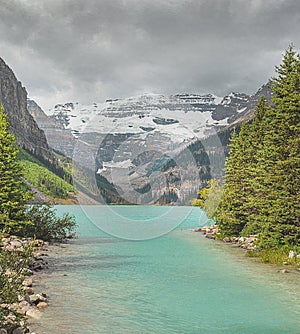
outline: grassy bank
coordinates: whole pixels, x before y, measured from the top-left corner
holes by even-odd
[[[266,249],[255,251],[248,251],[246,254],[247,257],[253,257],[257,258],[263,263],[273,264],[278,265],[289,265],[291,266],[300,268],[300,257],[297,256],[297,254],[300,254],[299,249],[297,253],[297,251],[291,251],[291,249],[285,246],[280,248],[274,249]],[[290,253],[293,252],[295,253]]]

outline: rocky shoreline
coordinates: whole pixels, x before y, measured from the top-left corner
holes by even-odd
[[[32,247],[32,252],[25,274],[25,278],[22,283],[22,287],[23,293],[18,296],[18,302],[11,304],[0,304],[1,308],[7,311],[7,314],[0,325],[0,334],[24,334],[26,333],[37,334],[30,331],[30,326],[31,322],[39,319],[42,315],[42,310],[48,307],[48,295],[44,292],[36,292],[36,283],[39,279],[38,273],[48,268],[47,255],[49,243],[42,240],[38,240],[30,238],[19,238],[15,236],[7,236],[2,238],[0,248],[4,251],[17,254],[21,256],[25,252],[28,247]],[[13,270],[0,273],[4,275],[9,275],[13,274]],[[17,318],[19,314],[21,318]]]
[[[218,238],[219,234],[220,236],[218,225],[213,225],[211,226],[205,226],[193,229],[194,232],[199,232],[203,234],[206,238],[214,240],[216,239],[223,242],[230,244],[234,248],[238,248],[242,249],[246,251],[254,251],[258,250],[256,243],[258,240],[259,235],[251,235],[248,237],[232,237]],[[296,254],[294,251],[290,251],[288,256],[289,260],[295,258],[300,259],[300,254]],[[280,273],[287,273],[291,272],[289,269],[281,268],[277,270]],[[294,268],[296,272],[300,273],[300,268]],[[289,262],[283,262],[282,265],[289,265]]]
[[[255,242],[258,241],[258,235],[252,235],[249,237],[235,237],[219,239],[220,240],[227,243],[231,243],[232,247],[238,247],[247,250],[251,251],[256,250],[257,246],[256,246]],[[206,238],[211,239],[216,239],[219,234],[219,230],[217,225],[214,225],[210,226],[206,226],[194,229],[194,232],[200,232],[205,235]]]

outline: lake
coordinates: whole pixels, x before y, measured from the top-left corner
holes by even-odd
[[[206,239],[199,233],[192,232],[191,228],[205,225],[208,221],[199,208],[181,207],[155,207],[131,206],[101,207],[57,206],[58,213],[69,212],[77,217],[79,237],[66,246],[58,247],[51,251],[53,266],[49,274],[42,279],[39,288],[45,290],[50,296],[50,306],[34,329],[40,334],[58,333],[62,334],[137,333],[205,333],[255,334],[300,333],[300,301],[299,273],[279,274],[276,267],[258,264],[244,256],[244,252],[234,249],[223,243]],[[136,222],[136,232],[130,227],[126,229],[127,220],[132,226],[132,221]],[[101,227],[117,236],[112,236],[102,231]],[[115,225],[110,232],[109,228],[110,224]],[[156,227],[159,221],[163,228]],[[169,234],[162,231],[172,230]],[[181,225],[177,224],[181,218]],[[131,238],[139,241],[127,240]]]

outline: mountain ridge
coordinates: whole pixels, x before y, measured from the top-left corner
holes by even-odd
[[[173,198],[178,197],[181,204],[186,202],[210,177],[221,177],[224,165],[231,128],[239,125],[242,121],[251,117],[255,106],[262,95],[271,100],[271,93],[266,83],[256,93],[250,96],[243,93],[231,93],[221,98],[211,94],[179,94],[168,96],[160,94],[144,94],[140,96],[123,99],[108,99],[102,103],[95,103],[86,106],[79,103],[70,102],[63,104],[57,104],[52,110],[52,114],[46,116],[48,120],[48,125],[40,125],[47,132],[50,122],[64,132],[72,133],[74,140],[74,149],[77,145],[74,159],[84,166],[89,166],[92,172],[96,172],[117,186],[124,186],[122,179],[128,178],[130,185],[144,200],[151,197],[147,193],[151,187],[152,195],[157,198],[163,196]],[[185,180],[180,179],[179,174],[184,172],[182,167],[176,166],[168,161],[182,159],[187,149],[193,153],[193,162],[190,160],[190,176],[185,173]],[[164,184],[163,178],[167,179],[167,185],[161,186],[149,185],[149,174],[153,172],[162,174],[158,183]],[[123,190],[119,189],[121,196],[125,196],[130,190],[127,185]],[[63,140],[57,140],[61,151],[63,144]],[[216,166],[210,165],[210,159],[215,162]],[[88,157],[96,157],[96,163]],[[201,142],[208,143],[204,148]],[[133,198],[127,198],[129,203]]]

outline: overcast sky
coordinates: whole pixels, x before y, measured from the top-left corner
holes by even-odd
[[[300,50],[300,0],[294,0],[56,0],[0,0],[0,55],[13,70],[26,88],[30,97],[34,98],[46,111],[55,104],[69,101],[87,103],[100,102],[108,98],[128,97],[147,92],[169,94],[185,92],[200,93],[210,92],[222,96],[232,91],[253,93],[274,74],[274,66],[280,63],[283,51],[292,42]]]

